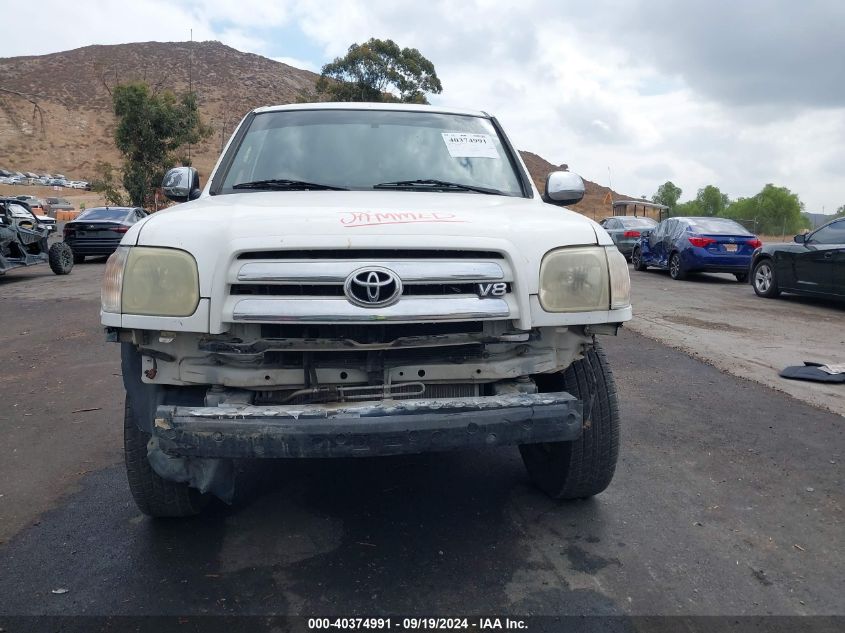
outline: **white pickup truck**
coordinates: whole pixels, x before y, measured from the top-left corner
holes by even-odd
[[[202,190],[196,170],[185,166],[168,171],[162,186],[169,197],[183,203],[134,224],[107,263],[100,316],[110,339],[121,343],[125,389],[125,456],[131,491],[140,510],[155,517],[197,514],[211,494],[231,500],[236,459],[372,456],[518,445],[531,480],[554,498],[584,498],[605,490],[614,475],[620,435],[617,396],[610,367],[595,334],[613,334],[631,315],[628,264],[600,225],[562,207],[584,196],[584,181],[570,172],[551,172],[541,196],[496,119],[487,113],[418,105],[320,103],[258,108],[244,117]]]

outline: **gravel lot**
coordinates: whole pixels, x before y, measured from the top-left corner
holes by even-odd
[[[779,299],[764,299],[757,296],[750,285],[737,282],[732,274],[696,274],[683,281],[673,281],[666,272],[651,269],[638,273],[630,268],[635,318],[627,327],[643,335],[690,354],[736,376],[752,380],[788,394],[802,401],[845,415],[845,386],[781,379],[778,374],[785,366],[802,365],[804,361],[845,363],[845,304],[783,294]]]

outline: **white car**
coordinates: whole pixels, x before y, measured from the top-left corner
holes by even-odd
[[[550,173],[542,196],[495,118],[481,112],[415,105],[322,103],[258,108],[240,123],[203,190],[195,169],[185,166],[167,172],[164,193],[183,204],[153,214],[130,228],[105,269],[101,318],[111,340],[120,341],[126,394],[125,445],[129,485],[139,509],[153,516],[182,516],[199,512],[209,492],[229,501],[233,493],[234,459],[366,456],[518,445],[532,481],[554,498],[583,498],[602,492],[613,478],[618,450],[619,415],[612,373],[595,334],[614,334],[631,316],[629,273],[625,260],[600,225],[563,207],[584,197],[583,180],[569,172]]]

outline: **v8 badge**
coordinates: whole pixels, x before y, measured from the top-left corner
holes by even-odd
[[[481,283],[477,284],[477,293],[480,298],[499,297],[505,296],[507,292],[507,284],[503,282],[496,283]]]

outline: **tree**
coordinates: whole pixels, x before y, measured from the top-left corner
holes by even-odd
[[[716,216],[721,215],[728,206],[730,202],[728,196],[722,193],[719,188],[713,185],[708,185],[698,190],[697,195],[695,200],[697,204],[699,214],[705,216]]]
[[[128,202],[125,195],[119,188],[115,171],[112,165],[103,161],[100,161],[95,164],[94,169],[96,176],[91,182],[91,186],[92,190],[101,194],[104,198],[107,204],[117,206],[126,206]]]
[[[211,134],[212,130],[201,121],[195,93],[185,93],[178,97],[172,91],[152,92],[144,81],[116,85],[112,92],[113,106],[117,121],[115,139],[117,147],[124,157],[122,181],[131,203],[138,206],[150,206],[151,199],[164,174],[176,162],[175,152],[184,145],[197,143]]]
[[[652,201],[658,204],[666,205],[670,210],[670,215],[676,215],[675,210],[679,199],[682,193],[682,190],[670,181],[668,181],[659,187],[656,194],[652,197]]]
[[[757,233],[768,234],[795,233],[807,227],[807,220],[802,214],[803,206],[798,196],[785,187],[778,187],[772,184],[767,184],[759,193],[750,198],[741,198],[732,203],[723,211],[722,216],[737,220],[754,221]]]
[[[396,101],[407,103],[427,103],[426,93],[440,94],[442,87],[432,63],[416,49],[405,48],[401,49],[394,41],[372,38],[363,44],[352,44],[345,55],[323,66],[321,75],[316,84],[317,92],[330,100],[339,101],[373,102]]]
[[[841,205],[836,211],[834,215],[834,217],[845,217],[845,205]]]

